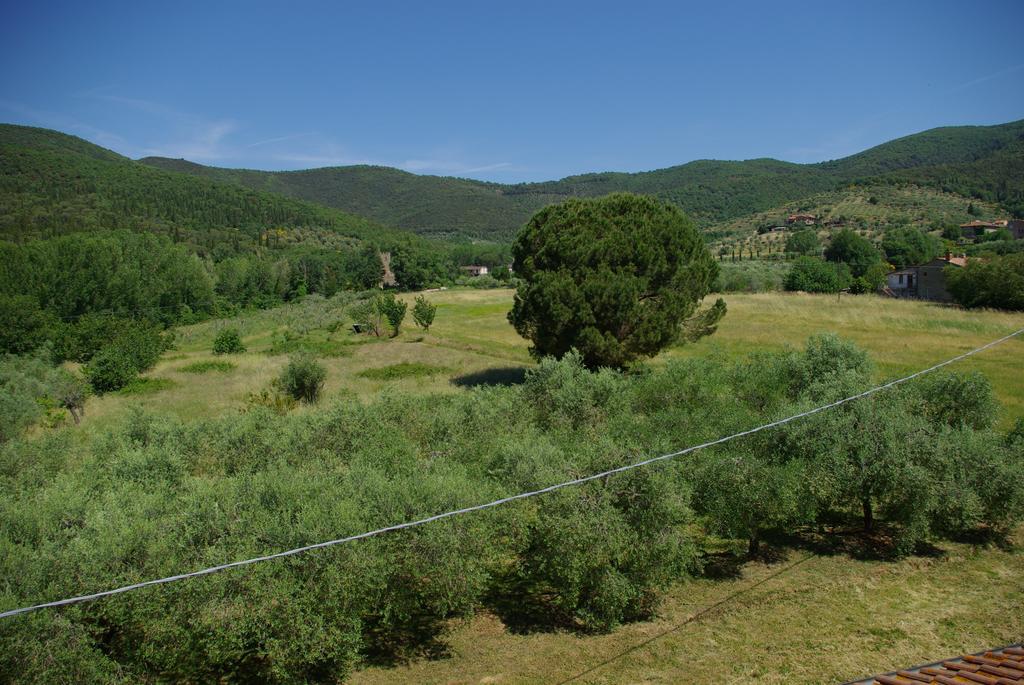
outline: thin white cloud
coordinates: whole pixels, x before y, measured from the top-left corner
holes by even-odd
[[[313,133],[299,133],[297,134],[286,135],[258,141],[245,145],[246,148],[251,148],[274,144],[287,141],[313,136]]]
[[[452,160],[419,160],[413,159],[391,165],[415,173],[460,174],[478,173],[503,169],[510,170],[512,163],[504,162],[475,166]]]
[[[237,154],[234,150],[223,144],[224,139],[236,130],[236,124],[231,121],[217,121],[192,125],[181,140],[164,144],[143,148],[142,153],[147,156],[177,157],[194,160],[215,161],[236,158]]]
[[[980,77],[951,88],[946,92],[952,93],[967,89],[979,84],[1019,71],[1024,70],[1024,62]]]

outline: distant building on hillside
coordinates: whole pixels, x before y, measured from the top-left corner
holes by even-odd
[[[481,265],[460,266],[460,269],[467,273],[468,276],[475,277],[489,274],[488,267]]]
[[[977,238],[983,235],[1006,227],[1007,223],[993,222],[987,222],[975,220],[965,224],[961,224],[960,227],[963,237],[972,239]]]
[[[946,287],[945,268],[952,267],[963,268],[967,263],[967,257],[957,256],[948,253],[944,256],[937,258],[925,264],[904,268],[887,274],[887,286],[883,291],[892,297],[919,299],[941,302],[951,302],[952,298]]]
[[[788,216],[786,220],[787,224],[802,223],[806,225],[814,225],[817,221],[817,216],[812,214],[795,213]]]

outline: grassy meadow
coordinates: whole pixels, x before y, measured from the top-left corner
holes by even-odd
[[[531,363],[527,342],[518,336],[505,317],[511,306],[512,290],[455,289],[427,294],[439,306],[434,324],[426,335],[407,316],[400,335],[393,339],[352,334],[344,315],[345,302],[312,298],[301,304],[243,314],[235,319],[212,321],[176,329],[176,344],[144,378],[154,380],[126,391],[89,399],[85,424],[100,425],[136,406],[185,418],[221,415],[242,409],[249,394],[266,390],[288,360],[288,351],[304,345],[319,355],[328,372],[324,397],[372,398],[393,389],[418,393],[457,392],[472,385],[515,382]],[[716,334],[691,345],[676,346],[650,362],[654,364],[672,356],[735,356],[792,345],[798,347],[813,333],[832,331],[852,340],[872,354],[880,379],[914,371],[961,353],[1024,326],[1024,315],[1007,313],[963,310],[934,304],[863,296],[842,296],[768,293],[724,295],[730,309]],[[957,364],[960,370],[979,370],[987,375],[1005,409],[1000,423],[1005,426],[1024,414],[1024,377],[1020,363],[1024,340],[1014,340]],[[244,354],[216,356],[210,352],[215,333],[227,326],[238,328],[248,349]],[[216,360],[221,366],[197,372]]]
[[[689,581],[670,590],[655,620],[626,625],[609,634],[589,636],[561,633],[513,634],[496,617],[485,615],[455,623],[450,640],[453,658],[409,663],[398,667],[372,667],[356,673],[351,682],[357,685],[412,683],[557,683],[561,684],[650,683],[781,683],[833,684],[972,651],[1018,642],[1024,634],[1024,613],[1011,610],[1024,604],[1024,592],[1019,581],[1024,574],[1024,560],[1018,535],[1017,552],[952,544],[933,557],[912,557],[898,562],[860,560],[841,553],[814,554],[795,548],[773,563],[754,563],[722,571],[732,577]]]

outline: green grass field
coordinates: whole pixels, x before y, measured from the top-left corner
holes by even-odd
[[[328,370],[325,396],[368,399],[392,389],[422,393],[457,392],[471,384],[514,380],[531,363],[527,342],[518,336],[505,317],[511,305],[511,290],[453,290],[428,294],[438,306],[435,324],[426,335],[408,319],[397,339],[356,336],[344,324],[329,332],[330,324],[343,319],[343,307],[297,305],[245,314],[231,321],[214,321],[179,329],[177,349],[168,353],[145,377],[173,381],[165,386],[151,385],[147,394],[111,394],[88,401],[87,423],[100,424],[136,405],[185,418],[226,414],[242,408],[249,393],[266,389],[287,361],[287,354],[267,354],[281,345],[281,333],[288,328],[316,349],[330,350],[321,360]],[[672,348],[650,363],[673,356],[746,355],[758,350],[800,345],[814,332],[836,332],[868,350],[877,364],[879,379],[917,370],[981,345],[1024,325],[1024,315],[995,312],[970,312],[938,305],[865,296],[835,296],[772,293],[725,295],[729,310],[717,333],[694,344]],[[1024,415],[1024,376],[1020,362],[1024,341],[1012,341],[956,365],[961,370],[981,370],[991,380],[1004,407],[1003,426]],[[238,327],[248,350],[245,354],[214,357],[210,351],[215,332],[228,325]],[[399,364],[421,364],[443,369],[432,373],[387,373],[374,370]],[[198,374],[191,367],[215,360],[236,364],[234,369]]]

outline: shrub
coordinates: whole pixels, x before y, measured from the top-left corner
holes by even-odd
[[[326,376],[326,369],[310,355],[301,353],[292,357],[280,376],[278,380],[280,387],[290,396],[296,400],[308,403],[314,403],[318,400],[323,387]]]
[[[107,392],[121,389],[137,376],[138,370],[132,355],[119,345],[109,345],[100,349],[83,368],[83,372],[94,390],[101,394]]]
[[[740,452],[709,456],[703,459],[696,476],[696,505],[699,512],[708,515],[713,532],[730,538],[747,540],[747,554],[754,557],[759,551],[764,532],[771,530],[792,530],[795,526],[813,521],[814,509],[806,483],[805,465],[798,460],[782,461],[749,453]]]
[[[415,300],[413,311],[413,316],[415,323],[426,331],[428,331],[434,320],[437,308],[437,306],[431,303],[422,295],[418,295]]]
[[[812,293],[835,293],[847,287],[848,281],[837,267],[832,264],[813,257],[800,257],[794,261],[790,270],[784,278],[784,286],[787,291],[800,291]]]
[[[688,487],[662,470],[634,471],[570,491],[557,492],[541,501],[517,565],[506,581],[520,612],[533,615],[536,622],[591,632],[605,632],[624,622],[649,618],[655,610],[661,590],[698,568],[698,550],[685,528],[691,518]]]
[[[80,418],[85,396],[82,382],[65,370],[52,366],[47,349],[41,348],[35,354],[22,356],[0,355],[0,443],[19,437],[25,429],[43,419],[52,412],[67,408],[77,423]]]
[[[243,353],[247,350],[242,342],[240,334],[238,330],[234,328],[225,328],[218,333],[213,342],[213,353],[218,355]]]

